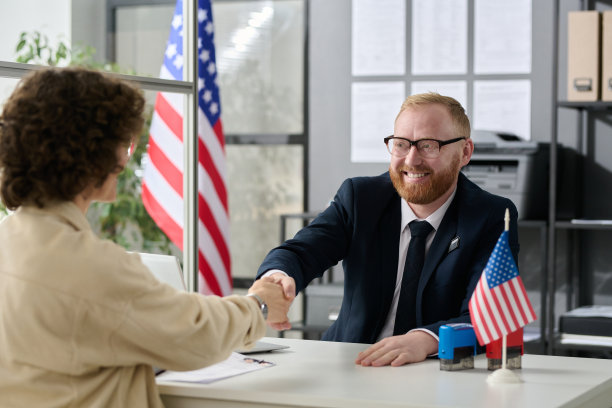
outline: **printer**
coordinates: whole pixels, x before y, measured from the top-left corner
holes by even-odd
[[[549,149],[549,144],[521,140],[517,136],[505,133],[479,130],[473,130],[471,136],[475,147],[471,160],[461,171],[473,182],[485,190],[512,200],[517,208],[519,219],[546,219],[548,210]]]

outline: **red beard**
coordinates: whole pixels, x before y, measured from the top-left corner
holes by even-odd
[[[437,199],[450,189],[457,179],[458,173],[460,169],[460,158],[456,155],[447,167],[439,172],[435,172],[430,168],[426,166],[422,166],[416,169],[403,168],[398,171],[390,167],[389,170],[392,182],[399,195],[409,203],[421,205],[429,204]],[[430,174],[430,179],[428,183],[424,184],[413,184],[404,182],[402,171],[417,172],[415,173],[425,172]]]

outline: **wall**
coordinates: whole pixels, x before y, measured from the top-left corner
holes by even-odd
[[[5,1],[0,4],[0,39],[0,60],[13,62],[17,59],[15,50],[22,32],[31,33],[37,31],[46,36],[51,46],[55,49],[58,42],[62,41],[69,44],[74,43],[90,45],[99,50],[104,50],[104,42],[105,34],[104,27],[105,21],[104,2],[95,0],[21,0],[19,1]],[[5,100],[13,90],[18,81],[16,79],[0,78],[0,100]]]
[[[91,46],[96,50],[95,59],[100,62],[105,60],[104,52],[105,48],[106,26],[106,13],[105,5],[106,1],[94,0],[71,0],[72,17],[71,21],[72,41],[72,45],[87,45]]]
[[[5,1],[0,7],[0,38],[4,39],[0,43],[0,60],[9,61],[15,61],[15,48],[18,42],[20,33],[24,31],[38,31],[48,36],[51,44],[55,44],[60,39],[69,42],[72,36],[71,27],[71,0],[23,0],[19,1]],[[35,14],[31,10],[36,10]]]
[[[373,175],[386,171],[388,164],[378,163],[351,163],[350,159],[351,47],[351,0],[310,0],[310,19],[309,76],[310,86],[309,101],[310,117],[309,122],[310,130],[309,209],[314,210],[323,208],[332,197],[343,179],[354,176]],[[533,24],[532,89],[532,113],[531,122],[532,140],[546,141],[550,138],[552,71],[552,1],[533,1],[532,20],[538,23]],[[475,79],[497,79],[501,76],[467,74],[468,98],[471,102],[471,82]],[[406,33],[411,33],[410,4],[408,0]],[[469,58],[472,58],[473,34],[470,29],[468,41]],[[412,77],[409,73],[398,79],[405,79],[408,93]],[[470,16],[473,12],[473,0],[468,0]],[[458,78],[440,75],[440,79]],[[382,139],[386,134],[372,135]],[[518,76],[507,75],[502,78],[513,78]],[[410,47],[409,37],[406,44]],[[407,62],[407,71],[411,70]],[[407,58],[411,55],[408,49]]]

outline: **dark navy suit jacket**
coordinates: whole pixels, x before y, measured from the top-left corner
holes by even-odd
[[[331,204],[308,226],[299,231],[296,236],[271,251],[264,260],[258,271],[258,277],[269,269],[280,269],[295,279],[298,292],[304,289],[312,279],[319,277],[329,268],[342,260],[344,271],[344,293],[341,310],[336,321],[323,335],[323,340],[365,343],[375,343],[385,321],[392,301],[397,276],[401,219],[400,199],[387,173],[374,177],[359,177],[345,180]],[[504,228],[505,209],[509,208],[511,217],[509,241],[515,261],[518,255],[517,210],[511,201],[484,191],[460,173],[456,194],[443,219],[427,254],[417,291],[416,327],[428,329],[437,334],[440,325],[456,322],[470,322],[468,302],[495,245]],[[449,252],[451,241],[459,237],[459,246]]]

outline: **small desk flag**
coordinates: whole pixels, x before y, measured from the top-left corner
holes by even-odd
[[[481,345],[487,344],[528,324],[536,319],[536,315],[528,298],[510,249],[508,241],[508,231],[503,231],[491,255],[471,298],[469,304],[471,319],[478,340]]]

